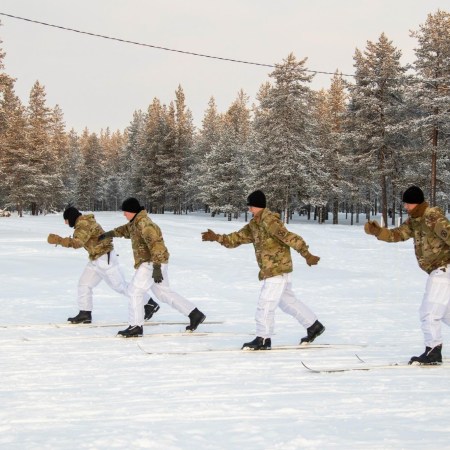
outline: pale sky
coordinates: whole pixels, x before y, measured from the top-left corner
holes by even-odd
[[[61,26],[147,44],[227,58],[270,64],[280,63],[291,52],[299,59],[308,58],[307,69],[319,71],[353,73],[353,56],[356,48],[364,50],[368,41],[377,41],[383,31],[403,54],[402,63],[413,63],[416,41],[408,33],[424,24],[428,14],[439,10],[450,11],[450,0],[154,0],[1,0],[0,12]],[[0,16],[2,48],[6,53],[5,72],[16,78],[16,94],[27,104],[30,91],[36,80],[45,86],[48,106],[53,107],[57,104],[62,108],[67,128],[80,132],[87,126],[93,133],[105,128],[124,130],[130,123],[135,110],[145,110],[156,96],[165,105],[174,99],[178,85],[182,86],[196,125],[200,125],[210,97],[214,96],[220,112],[226,112],[241,88],[248,94],[252,103],[262,83],[269,80],[271,68],[254,66],[192,56],[98,38]],[[329,88],[330,75],[316,75],[311,88]]]

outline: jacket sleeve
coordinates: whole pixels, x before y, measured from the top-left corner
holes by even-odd
[[[66,246],[76,249],[84,247],[91,237],[91,233],[88,227],[84,226],[82,226],[74,230],[73,238],[68,238],[68,245]]]
[[[159,229],[152,225],[148,225],[145,221],[141,221],[138,226],[140,230],[141,235],[146,244],[150,250],[151,260],[152,263],[163,264],[167,259],[167,249],[164,243],[162,235]]]
[[[114,237],[121,237],[129,239],[131,238],[130,234],[129,225],[127,224],[120,226],[112,230],[114,233]]]
[[[280,219],[275,219],[270,222],[267,227],[269,234],[284,244],[292,248],[305,257],[309,254],[308,246],[302,237],[288,230]]]
[[[405,222],[398,227],[391,229],[383,228],[377,238],[379,240],[387,242],[392,243],[403,241],[405,241],[413,237],[413,231],[410,224],[410,219],[408,218]]]
[[[250,228],[248,224],[239,230],[239,231],[227,234],[218,235],[218,241],[222,245],[227,248],[235,248],[243,244],[253,243],[253,236]]]

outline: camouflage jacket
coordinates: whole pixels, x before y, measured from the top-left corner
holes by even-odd
[[[450,222],[440,208],[435,207],[431,207],[425,202],[413,209],[409,217],[403,224],[396,228],[390,229],[383,229],[377,239],[388,242],[394,242],[405,241],[411,238],[414,239],[415,252],[419,267],[429,274],[434,270],[450,264]]]
[[[73,237],[64,239],[63,246],[77,249],[83,247],[85,248],[89,255],[89,260],[95,260],[101,256],[113,250],[113,246],[111,238],[100,241],[96,238],[104,232],[101,226],[97,223],[93,214],[89,214],[87,215],[83,215],[78,217],[75,223]]]
[[[280,218],[279,214],[274,213],[267,209],[264,209],[259,216],[253,218],[248,224],[238,231],[230,234],[222,235],[218,235],[218,242],[222,245],[228,248],[235,248],[242,244],[253,243],[257,261],[260,271],[258,276],[260,280],[286,273],[292,272],[293,268],[290,250],[291,247],[305,257],[309,254],[308,247],[303,239],[298,235],[287,230]]]
[[[137,268],[144,262],[149,262],[163,264],[168,263],[169,257],[169,253],[164,243],[163,237],[160,228],[148,216],[146,211],[142,210],[128,223],[113,230],[115,237],[122,237],[131,239],[135,263],[134,267]]]

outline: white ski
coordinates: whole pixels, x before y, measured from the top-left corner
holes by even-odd
[[[60,323],[56,323],[16,324],[8,324],[0,325],[0,329],[6,329],[49,328],[74,328],[78,327],[87,328],[118,327],[127,327],[129,324],[125,322],[108,323],[96,322],[95,323],[85,324]],[[189,325],[189,320],[183,322],[179,321],[163,321],[145,322],[144,326],[178,325]],[[218,324],[222,324],[225,322],[219,321],[205,321],[201,323],[207,325]]]
[[[426,368],[430,369],[435,368],[449,368],[450,366],[442,364],[433,365],[417,364],[415,363],[411,365],[405,362],[396,362],[385,364],[369,364],[362,361],[361,365],[348,367],[331,367],[313,368],[301,361],[302,365],[309,371],[315,373],[336,373],[356,371],[368,371],[372,370],[395,369],[403,369],[422,368]]]
[[[218,348],[211,348],[196,350],[182,350],[178,351],[170,350],[166,351],[146,349],[139,344],[137,345],[144,353],[152,355],[181,355],[200,354],[223,353],[236,352],[244,354],[254,353],[257,354],[265,354],[280,351],[292,351],[316,349],[351,348],[360,348],[363,346],[350,344],[320,344],[286,345],[271,346],[273,347],[269,350],[260,350],[256,351],[248,349],[232,348],[226,348],[222,349]]]

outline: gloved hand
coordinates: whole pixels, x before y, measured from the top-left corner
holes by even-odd
[[[306,261],[309,267],[310,266],[317,265],[320,259],[320,257],[313,255],[310,253],[308,253],[305,257]]]
[[[98,236],[98,241],[101,241],[107,238],[113,238],[114,236],[114,231],[108,231]]]
[[[202,240],[205,241],[217,241],[218,239],[218,235],[211,230],[209,228],[207,231],[202,233]]]
[[[71,239],[68,237],[63,238],[58,235],[54,234],[49,234],[47,240],[49,244],[60,245],[62,245],[64,247],[69,247],[70,245]]]
[[[56,244],[56,245],[61,243],[62,238],[58,235],[54,234],[49,234],[47,240],[48,243],[51,244]]]
[[[152,277],[155,283],[161,283],[163,280],[162,272],[160,264],[153,264],[153,270]]]
[[[377,221],[367,221],[364,226],[364,230],[367,234],[377,236],[381,233],[382,229],[380,225],[379,225]]]

